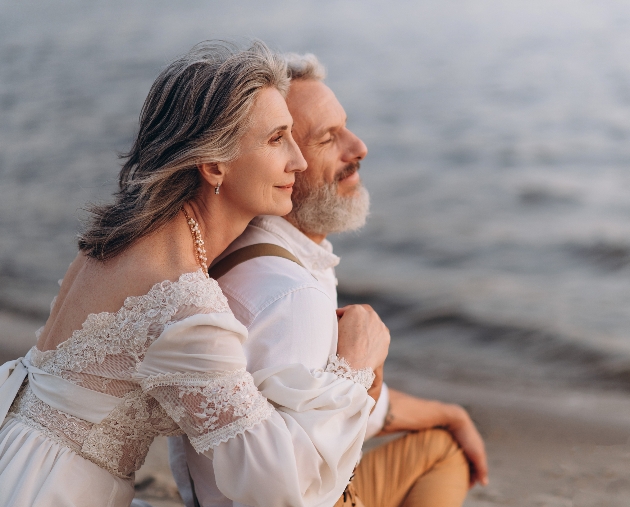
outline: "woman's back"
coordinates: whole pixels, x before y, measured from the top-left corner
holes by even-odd
[[[175,281],[184,273],[196,271],[199,267],[193,254],[193,244],[188,227],[184,220],[175,219],[158,231],[134,243],[123,253],[105,262],[97,261],[80,252],[70,266],[64,278],[58,295],[53,302],[50,316],[38,337],[37,348],[41,351],[53,350],[79,330],[90,314],[114,313],[122,307],[127,297],[145,295],[155,284],[166,280]]]

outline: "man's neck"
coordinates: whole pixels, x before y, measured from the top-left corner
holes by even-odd
[[[314,234],[303,230],[299,228],[299,227],[294,221],[289,218],[289,216],[283,216],[282,218],[286,220],[299,230],[306,236],[314,242],[319,245],[326,238],[326,234]]]

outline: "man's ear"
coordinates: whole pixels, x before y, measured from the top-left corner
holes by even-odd
[[[197,167],[203,179],[205,179],[211,186],[215,187],[222,184],[225,175],[225,171],[226,167],[223,163],[211,162],[197,164]]]

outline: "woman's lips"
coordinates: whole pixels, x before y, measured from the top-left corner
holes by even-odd
[[[292,191],[292,190],[294,183],[291,183],[286,185],[280,186],[276,186],[276,188],[286,191]]]

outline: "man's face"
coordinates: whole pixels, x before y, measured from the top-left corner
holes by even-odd
[[[314,80],[294,80],[291,84],[287,99],[287,104],[294,121],[293,135],[308,165],[307,171],[299,175],[312,189],[337,182],[337,194],[342,197],[349,197],[356,192],[360,186],[360,178],[358,173],[359,163],[367,154],[367,148],[363,142],[346,127],[346,113],[330,88],[320,81]]]

